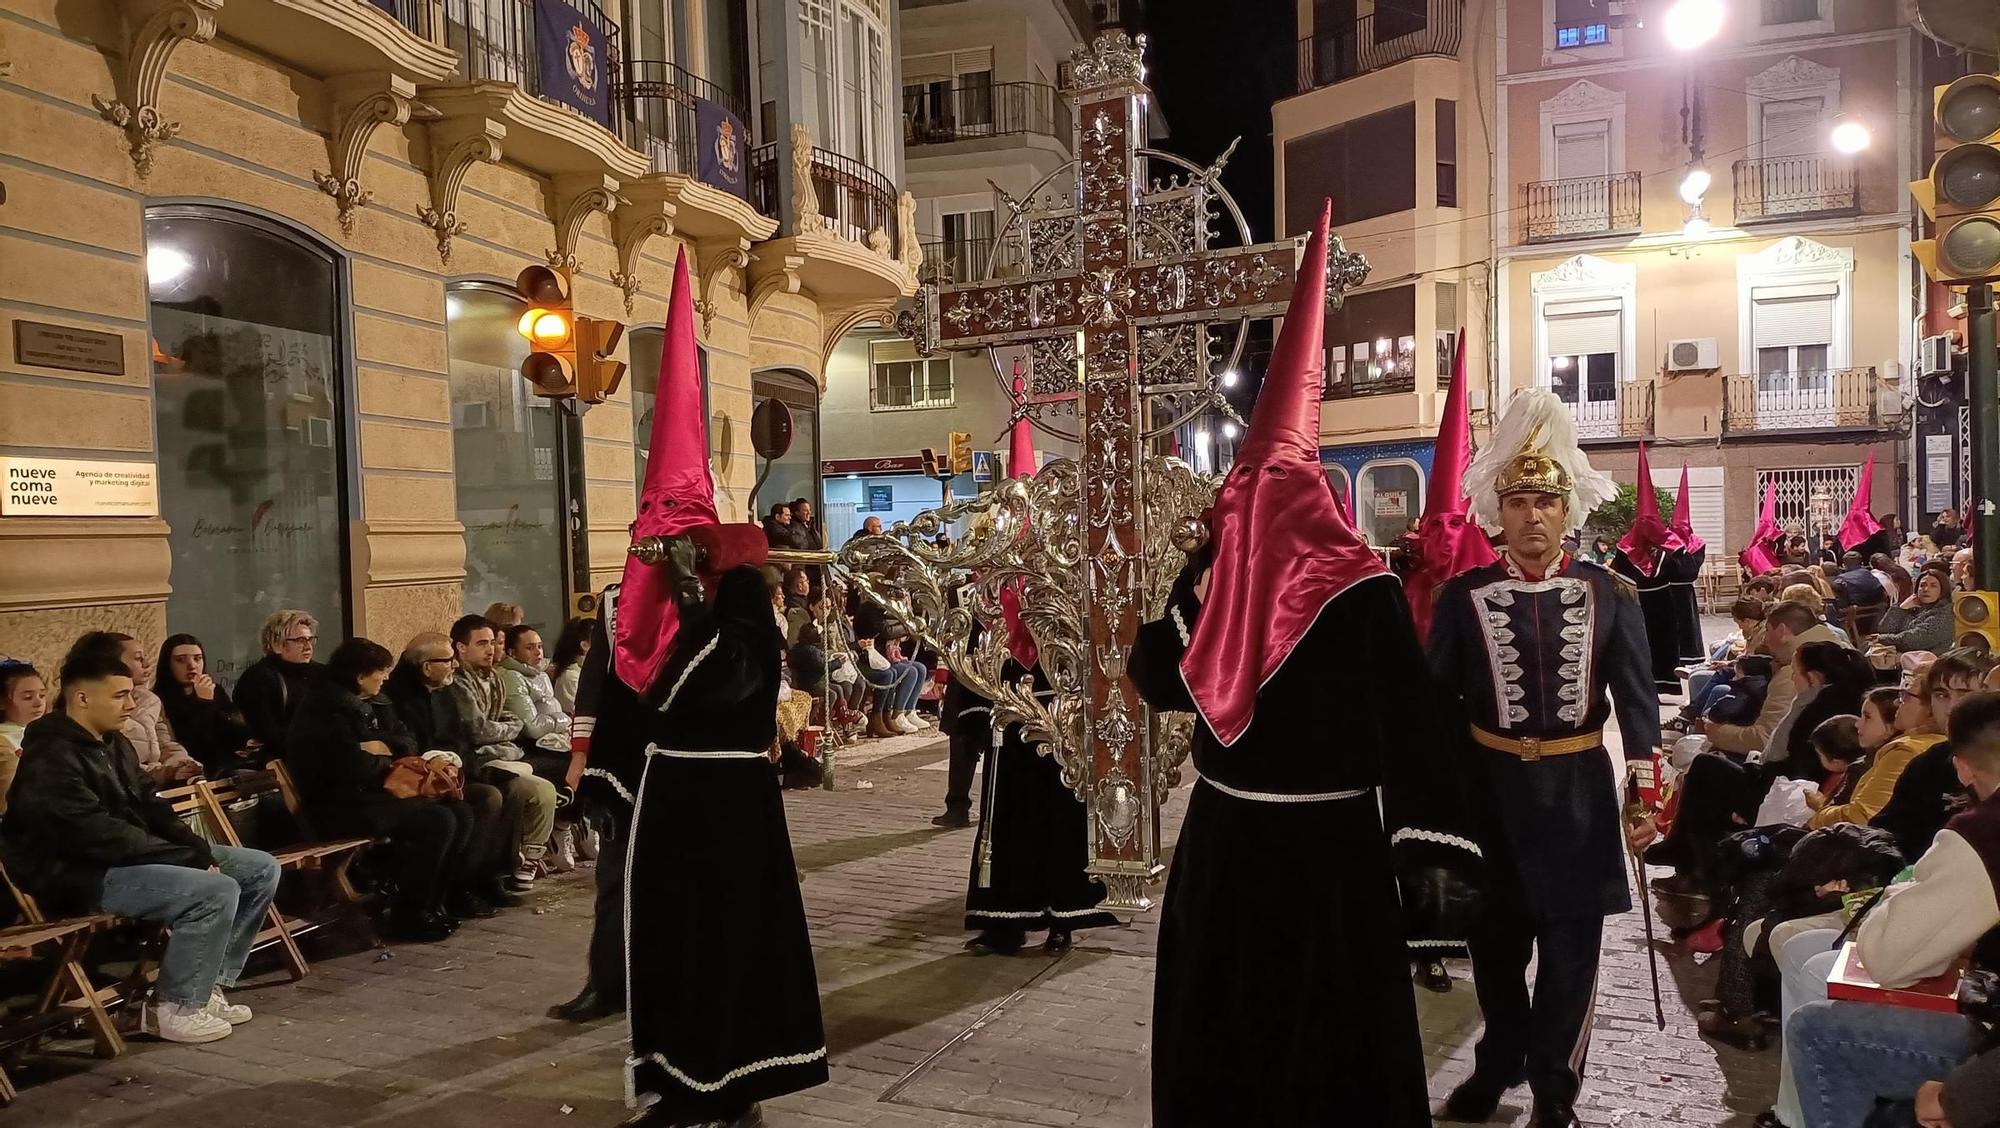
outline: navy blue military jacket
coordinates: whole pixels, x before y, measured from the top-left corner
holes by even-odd
[[[1625,760],[1650,759],[1659,743],[1659,706],[1650,666],[1646,625],[1633,587],[1595,563],[1571,559],[1548,578],[1530,579],[1504,555],[1499,562],[1460,574],[1440,589],[1428,649],[1431,666],[1447,691],[1458,694],[1467,723],[1502,737],[1551,740],[1600,731],[1615,712]],[[1475,744],[1468,753],[1489,793],[1480,811],[1489,867],[1511,856],[1533,915],[1545,919],[1608,915],[1629,910],[1618,781],[1622,778],[1600,749],[1531,760]]]

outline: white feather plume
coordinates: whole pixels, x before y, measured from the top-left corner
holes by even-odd
[[[1573,485],[1568,496],[1566,534],[1579,531],[1592,511],[1617,495],[1617,485],[1611,478],[1594,470],[1578,444],[1572,409],[1546,389],[1528,388],[1516,390],[1496,424],[1489,442],[1479,450],[1468,467],[1462,488],[1470,503],[1471,516],[1490,532],[1499,531],[1499,498],[1494,487],[1509,463],[1533,443],[1533,449],[1556,461],[1568,474]]]

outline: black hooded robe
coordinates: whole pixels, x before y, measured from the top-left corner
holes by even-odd
[[[965,921],[967,929],[1072,930],[1117,925],[1117,917],[1098,907],[1106,893],[1101,883],[1086,872],[1089,860],[1088,816],[1083,804],[1062,780],[1059,764],[1023,738],[1021,724],[1007,725],[999,742],[987,741],[983,769],[984,789],[968,884]],[[1010,681],[1024,675],[1020,665],[1009,659],[1001,674]],[[1038,666],[1033,674],[1037,693],[1048,693],[1047,683]],[[990,710],[990,703],[966,690],[969,699]],[[989,721],[990,712],[966,720]]]
[[[1465,940],[1449,919],[1463,915],[1480,863],[1459,789],[1458,742],[1448,737],[1398,581],[1386,574],[1359,580],[1331,600],[1280,668],[1260,689],[1252,725],[1228,748],[1199,720],[1191,753],[1199,774],[1175,851],[1161,916],[1154,1013],[1152,1111],[1155,1128],[1213,1128],[1224,1125],[1428,1128],[1432,1124],[1423,1049],[1409,969],[1411,958]],[[1153,708],[1193,712],[1195,704],[1178,667],[1202,613],[1192,591],[1199,563],[1190,563],[1176,583],[1166,618],[1143,625],[1128,668]]]
[[[634,807],[626,874],[626,954],[631,1050],[627,1063],[628,1099],[671,1123],[681,1119],[732,1119],[754,1102],[819,1085],[829,1074],[811,946],[781,795],[767,752],[775,738],[781,640],[759,571],[743,565],[723,575],[712,603],[686,607],[661,682],[660,731],[672,746],[648,745]]]
[[[1681,682],[1675,671],[1681,664],[1681,619],[1685,612],[1673,581],[1675,574],[1673,559],[1677,553],[1653,549],[1654,560],[1653,575],[1645,576],[1621,548],[1606,568],[1631,582],[1637,591],[1639,609],[1645,624],[1651,673],[1657,694],[1675,694],[1681,690]]]
[[[1705,546],[1691,551],[1683,549],[1669,553],[1661,567],[1667,571],[1675,602],[1675,639],[1678,656],[1684,660],[1701,660],[1706,658],[1707,648],[1702,635],[1700,619],[1701,615],[1697,591],[1706,552]]]

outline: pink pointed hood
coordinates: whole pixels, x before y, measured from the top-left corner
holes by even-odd
[[[1418,530],[1419,558],[1415,569],[1405,576],[1404,585],[1419,639],[1428,638],[1436,590],[1459,573],[1494,562],[1497,557],[1486,534],[1467,517],[1470,501],[1463,495],[1463,480],[1473,452],[1466,385],[1464,332],[1461,328],[1454,357],[1453,372],[1441,416],[1423,514]]]
[[[1854,550],[1880,530],[1881,526],[1870,512],[1870,504],[1875,456],[1871,451],[1858,478],[1856,491],[1845,519],[1837,535],[1843,551]]]
[[[1635,491],[1635,519],[1632,527],[1617,545],[1618,549],[1642,575],[1650,577],[1654,574],[1659,558],[1656,553],[1661,550],[1673,550],[1681,547],[1680,539],[1667,525],[1660,515],[1656,492],[1651,478],[1646,445],[1641,441],[1638,451]]]
[[[1693,553],[1703,551],[1706,543],[1693,532],[1691,520],[1690,477],[1688,467],[1684,464],[1673,514],[1669,524],[1670,531],[1680,538],[1683,551]]]
[[[705,574],[718,575],[736,564],[760,562],[767,546],[761,530],[751,525],[721,526],[716,508],[695,340],[691,282],[684,248],[677,257],[662,351],[646,473],[632,529],[633,542],[652,536],[694,535],[703,545]],[[680,624],[667,568],[627,556],[615,620],[613,668],[620,680],[642,694],[652,687],[666,663]]]
[[[1768,482],[1758,522],[1750,542],[1739,554],[1739,562],[1746,576],[1757,576],[1780,566],[1776,550],[1784,534],[1776,515],[1776,484],[1774,480]]]
[[[1380,559],[1342,514],[1318,460],[1319,394],[1324,363],[1323,336],[1331,201],[1327,201],[1308,242],[1286,317],[1243,443],[1207,517],[1213,554],[1208,595],[1179,669],[1201,715],[1222,745],[1233,745],[1251,725],[1259,689],[1280,668],[1328,603],[1355,582],[1387,572]]]
[[[1038,468],[1033,444],[1032,423],[1024,417],[1014,422],[1011,428],[1009,456],[1006,472],[1008,477],[1018,477],[1034,474]],[[1012,394],[1017,407],[1026,402],[1026,383],[1024,377],[1014,376],[1012,383]]]

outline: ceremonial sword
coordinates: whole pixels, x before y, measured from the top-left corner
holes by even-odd
[[[1629,851],[1636,885],[1636,895],[1640,904],[1656,1017],[1656,1027],[1662,1032],[1665,1028],[1664,1012],[1649,892],[1646,882],[1643,861],[1637,851]],[[1627,797],[1625,816],[1628,827],[1646,818],[1645,809],[1639,797],[1637,776],[1635,772],[1627,781]]]

